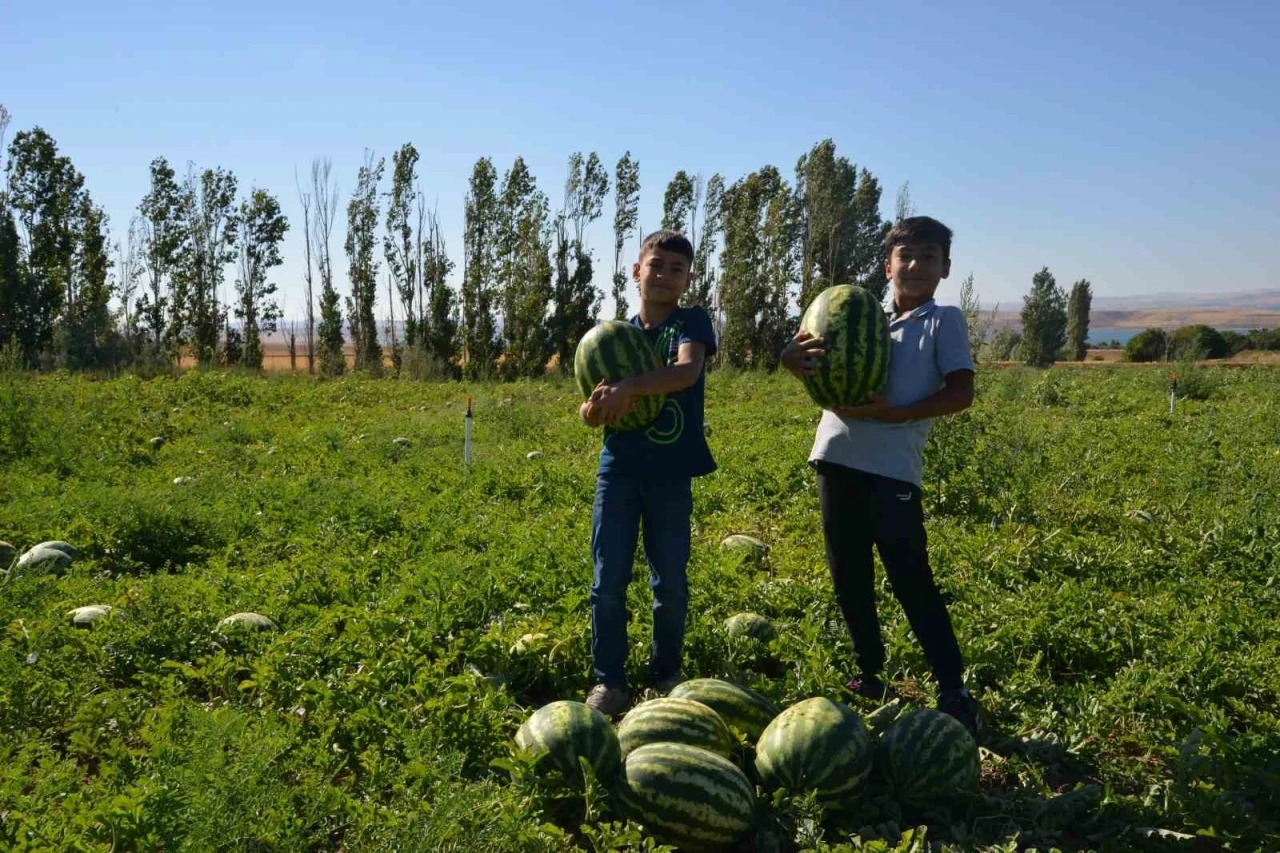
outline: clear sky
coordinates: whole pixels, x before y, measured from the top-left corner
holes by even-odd
[[[460,262],[463,200],[474,160],[489,155],[501,173],[521,154],[554,204],[560,201],[569,153],[596,151],[611,167],[628,148],[641,163],[641,225],[657,226],[665,184],[678,169],[735,179],[767,163],[792,176],[796,158],[824,137],[884,183],[883,213],[891,216],[898,187],[908,179],[915,207],[955,228],[954,273],[939,297],[953,301],[959,280],[972,270],[983,302],[1017,306],[1036,269],[1047,264],[1063,285],[1087,276],[1098,296],[1279,287],[1280,191],[1280,2],[1252,2],[870,2],[617,4],[556,2],[398,3],[275,2],[199,4],[0,1],[0,99],[14,114],[6,142],[19,130],[42,125],[81,171],[120,237],[147,186],[149,160],[164,154],[177,169],[220,165],[277,194],[292,223],[278,277],[292,317],[301,314],[301,212],[293,182],[315,155],[331,156],[345,200],[366,147],[388,157],[405,140],[419,148],[422,189],[438,204],[451,255]],[[612,259],[612,198],[590,234],[597,259],[597,285],[607,291]],[[346,275],[341,230],[334,238],[335,266]]]

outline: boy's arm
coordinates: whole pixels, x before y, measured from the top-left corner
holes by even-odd
[[[685,389],[695,384],[702,371],[706,352],[706,344],[694,341],[685,341],[679,345],[676,363],[605,386],[600,400],[596,405],[603,423],[615,423],[627,414],[635,397],[674,393]]]
[[[858,406],[838,407],[833,410],[842,418],[857,419],[872,419],[892,423],[939,417],[956,413],[969,408],[974,400],[974,371],[967,369],[959,369],[944,375],[944,387],[928,397],[907,405],[895,406],[888,403],[882,396],[875,394],[870,395],[871,402]]]

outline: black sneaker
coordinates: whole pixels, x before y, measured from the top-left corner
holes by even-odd
[[[858,696],[878,702],[886,701],[890,696],[889,688],[879,677],[872,675],[864,675],[853,678],[846,685],[846,689]]]
[[[941,712],[949,715],[961,722],[973,737],[976,742],[979,738],[983,728],[980,716],[980,706],[967,689],[963,688],[957,688],[949,690],[941,691],[938,696],[936,708]]]

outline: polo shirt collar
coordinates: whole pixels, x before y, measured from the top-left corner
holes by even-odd
[[[932,298],[903,315],[895,317],[892,289],[890,290],[885,299],[883,307],[891,322],[896,322],[921,318],[932,312],[936,305],[936,301]]]

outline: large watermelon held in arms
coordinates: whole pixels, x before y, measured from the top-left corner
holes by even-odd
[[[617,736],[609,722],[600,712],[582,703],[573,701],[555,701],[540,708],[532,714],[518,730],[515,740],[518,747],[544,756],[542,762],[564,774],[568,779],[575,782],[582,777],[578,757],[586,758],[593,768],[597,778],[608,783],[619,775],[621,768],[621,752]]]
[[[723,850],[738,841],[754,828],[755,820],[755,791],[746,776],[726,758],[704,749],[682,743],[654,743],[637,748],[627,756],[624,765],[624,778],[616,793],[627,817],[640,824],[647,833],[661,843],[675,845],[683,851]]]
[[[624,756],[643,745],[660,742],[684,743],[704,748],[725,756],[730,756],[734,745],[732,734],[725,723],[716,712],[706,705],[690,699],[665,697],[649,700],[636,706],[629,711],[618,726],[618,736]]]
[[[663,366],[663,362],[643,331],[630,323],[621,321],[607,321],[598,325],[585,334],[579,342],[574,356],[574,372],[576,384],[584,399],[588,398],[601,380],[613,382],[659,369]],[[644,397],[636,397],[631,412],[612,428],[621,431],[629,431],[643,428],[657,418],[665,403],[665,395],[653,395]]]
[[[962,723],[949,715],[935,710],[921,708],[904,715],[887,728],[881,737],[879,759],[884,777],[894,792],[910,802],[949,796],[975,787],[979,778],[980,762],[976,743]]]
[[[824,807],[843,804],[855,793],[872,769],[873,743],[860,717],[846,706],[823,697],[815,697],[794,704],[777,716],[766,728],[757,742],[755,767],[766,789],[786,788],[791,795],[815,791]]]
[[[764,729],[779,714],[779,709],[765,696],[747,687],[712,678],[700,678],[683,682],[672,690],[668,697],[689,699],[703,704],[711,708],[728,724],[739,729],[753,742],[757,740]]]
[[[836,285],[826,289],[816,296],[805,311],[800,324],[800,330],[825,339],[826,356],[818,360],[815,375],[803,377],[802,381],[811,398],[823,409],[866,403],[870,392],[881,393],[887,383],[890,352],[890,334],[888,320],[880,303],[865,289],[851,285]]]

